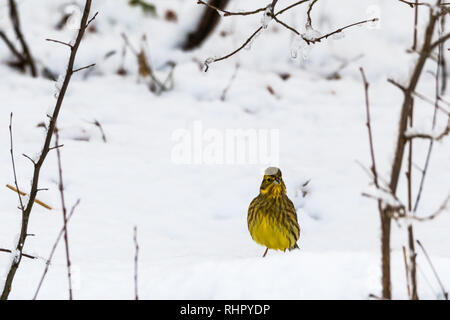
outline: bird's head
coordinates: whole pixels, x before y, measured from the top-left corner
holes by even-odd
[[[280,169],[275,167],[268,167],[265,171],[263,180],[260,187],[260,193],[269,196],[274,197],[278,196],[282,194],[286,194],[286,187],[282,179],[282,174]]]

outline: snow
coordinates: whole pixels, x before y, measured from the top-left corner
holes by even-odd
[[[79,299],[133,299],[134,261],[133,226],[138,226],[139,258],[139,291],[141,299],[245,299],[367,299],[370,293],[380,294],[380,229],[376,201],[360,196],[372,180],[358,165],[357,160],[369,168],[371,162],[365,120],[364,90],[358,67],[364,66],[370,85],[371,117],[378,171],[381,178],[388,180],[403,93],[387,82],[386,78],[407,79],[412,55],[406,53],[412,42],[413,10],[400,2],[347,0],[336,6],[332,0],[321,0],[313,8],[313,26],[324,34],[378,12],[381,20],[376,28],[365,26],[347,29],[342,40],[329,39],[300,49],[311,50],[300,63],[291,59],[291,43],[299,39],[272,21],[251,47],[224,61],[212,63],[207,73],[198,66],[209,57],[220,57],[233,51],[261,26],[261,16],[224,17],[218,29],[202,48],[186,53],[177,48],[187,31],[192,29],[202,7],[193,0],[154,0],[160,18],[147,17],[137,8],[129,8],[124,1],[95,0],[91,12],[100,11],[94,23],[98,33],[86,33],[78,53],[75,68],[98,62],[96,69],[85,79],[85,71],[73,75],[58,121],[67,207],[82,199],[68,227],[72,263],[74,267],[74,298]],[[268,257],[261,259],[264,249],[251,240],[246,223],[248,205],[258,193],[264,170],[271,165],[259,162],[252,164],[176,163],[172,157],[174,132],[191,129],[198,120],[206,128],[223,135],[227,130],[279,130],[279,163],[289,196],[298,210],[301,233],[298,250],[287,253],[269,251]],[[13,183],[8,135],[9,113],[13,112],[14,144],[19,185],[26,190],[32,174],[31,163],[20,154],[34,154],[42,149],[45,131],[36,124],[48,121],[46,114],[54,104],[55,82],[41,78],[34,79],[15,72],[4,63],[12,57],[0,41],[0,124],[0,157],[2,184]],[[38,9],[29,1],[20,1],[23,29],[38,64],[50,66],[56,74],[64,74],[69,54],[67,47],[45,41],[49,38],[65,41],[72,38],[73,29],[54,29],[59,19],[60,1],[42,0]],[[46,258],[62,226],[56,154],[51,151],[41,172],[40,187],[50,188],[38,194],[40,200],[55,208],[51,211],[36,205],[30,219],[29,232],[37,235],[27,239],[24,251]],[[159,96],[153,95],[143,83],[138,85],[136,59],[129,51],[123,63],[128,74],[125,78],[115,74],[121,63],[122,31],[137,48],[143,32],[147,35],[152,62],[157,74],[166,74],[165,65],[170,59],[178,64],[174,72],[174,89]],[[431,221],[414,224],[417,238],[425,245],[446,288],[450,288],[450,211]],[[418,214],[423,216],[437,210],[450,189],[449,139],[435,144]],[[3,187],[0,191],[0,248],[8,248],[21,226],[16,195]],[[64,299],[68,298],[64,246],[60,243],[40,293],[39,299]],[[392,277],[394,299],[407,299],[402,246],[406,243],[406,226],[392,223]],[[10,297],[14,299],[31,299],[46,264],[43,260],[22,259]],[[423,254],[419,250],[419,296],[425,299],[436,299],[439,287]],[[283,14],[282,19],[296,28],[306,25],[306,6]],[[417,122],[430,126],[434,109],[418,99],[415,106]],[[429,97],[434,97],[434,77],[424,72],[418,91]],[[328,81],[324,76],[339,69],[343,60],[360,55],[364,56],[340,71],[341,80]],[[229,10],[247,10],[261,7],[260,1],[234,0]],[[414,147],[418,165],[423,166],[429,141],[418,141]],[[237,61],[241,69],[228,91],[226,102],[219,99],[234,73]],[[165,9],[173,9],[180,19],[177,24],[163,20]],[[92,124],[95,118],[101,123],[109,142],[104,143],[99,129]],[[397,193],[403,201],[406,196],[404,173]],[[9,255],[0,253],[0,270],[10,264]],[[419,170],[413,172],[415,193],[420,175]],[[118,52],[105,61],[103,56],[112,49]],[[425,69],[435,71],[435,65],[429,60]],[[219,31],[235,31],[224,38]],[[290,74],[289,80],[283,81],[279,74]],[[279,1],[279,6],[289,5],[290,1]],[[421,19],[428,18],[423,9]]]

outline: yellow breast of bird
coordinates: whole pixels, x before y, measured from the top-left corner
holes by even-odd
[[[286,203],[280,206],[275,203],[271,205],[264,201],[259,200],[255,198],[250,205],[248,216],[248,227],[253,240],[259,244],[265,246],[270,249],[281,250],[292,248],[296,243],[299,237],[299,228],[294,207],[290,208],[290,206],[286,207]]]

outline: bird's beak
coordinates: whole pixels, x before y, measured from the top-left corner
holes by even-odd
[[[275,178],[274,182],[277,186],[278,185],[280,184],[280,180],[277,178]]]

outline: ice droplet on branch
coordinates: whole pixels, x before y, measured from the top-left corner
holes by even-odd
[[[311,25],[307,24],[305,28],[305,32],[303,35],[304,39],[309,40],[314,40],[321,37],[321,32],[317,30],[314,29]]]
[[[215,60],[217,58],[213,57],[211,57],[207,58],[204,62],[203,67],[203,71],[205,71],[205,73],[208,69],[210,64],[212,64]]]
[[[272,19],[272,6],[270,5],[268,5],[265,10],[261,19],[261,24],[263,28],[263,29],[267,29],[268,25]]]
[[[244,48],[244,49],[249,50],[251,50],[253,43],[257,37],[258,38],[261,35],[264,29],[260,29],[253,37],[249,42]]]
[[[332,34],[332,39],[335,40],[339,40],[345,38],[345,33],[342,31],[337,33],[333,35]]]
[[[310,46],[306,43],[302,37],[303,36],[299,36],[294,39],[294,40],[291,45],[291,58],[294,60],[298,60],[296,61],[301,62],[305,60],[309,57],[310,50],[311,50]]]
[[[61,89],[62,88],[65,77],[65,75],[61,74],[58,78],[55,84],[55,90],[56,88],[54,95],[55,98],[58,99]],[[51,110],[49,109],[47,113],[47,114],[51,115],[53,114],[53,110]]]

